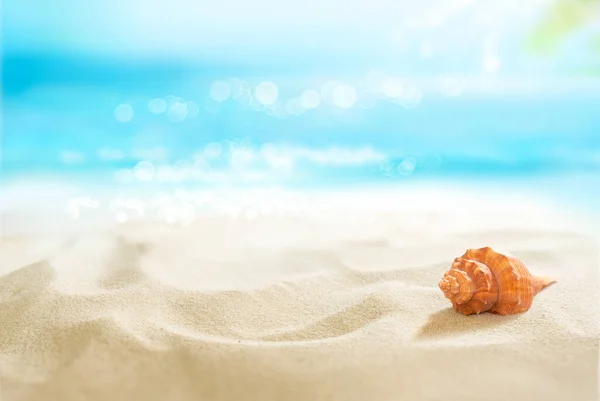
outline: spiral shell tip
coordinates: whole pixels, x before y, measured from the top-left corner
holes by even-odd
[[[536,295],[538,293],[547,287],[557,282],[557,280],[549,277],[541,276],[532,276],[532,280],[534,285]]]

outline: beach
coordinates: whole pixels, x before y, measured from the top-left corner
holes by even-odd
[[[4,228],[0,250],[0,385],[2,401],[203,400],[219,401],[414,400],[598,400],[599,335],[598,238],[589,228],[590,219],[573,219],[547,206],[507,198],[486,202],[460,191],[447,195],[448,202],[423,202],[431,197],[421,192],[395,199],[388,194],[330,196],[329,206],[283,213],[264,211],[233,216],[220,213],[199,213],[184,227],[149,218],[85,227],[78,230],[28,232]],[[537,295],[529,312],[511,316],[487,314],[464,316],[455,312],[436,285],[453,260],[469,248],[487,246],[519,257],[532,272],[553,277],[558,281]],[[451,197],[473,201],[458,209]],[[17,222],[5,211],[4,222]]]
[[[600,24],[600,0],[517,1],[437,0],[425,1],[210,1],[56,0],[3,2],[0,158],[0,401],[600,401]],[[491,250],[519,259],[536,278],[523,269],[488,269],[478,256]],[[484,306],[497,313],[461,314]],[[514,259],[490,256],[488,263]]]

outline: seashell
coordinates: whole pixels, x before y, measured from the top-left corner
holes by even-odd
[[[453,308],[458,312],[466,315],[477,314],[487,312],[503,315],[509,315],[525,312],[531,307],[534,296],[556,280],[531,274],[524,264],[518,259],[512,256],[496,252],[490,246],[478,249],[468,249],[465,254],[453,260],[452,267],[444,275],[438,285],[444,294],[452,303]]]

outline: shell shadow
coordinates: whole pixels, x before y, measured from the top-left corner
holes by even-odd
[[[416,340],[424,340],[439,339],[467,333],[471,333],[481,331],[506,324],[519,318],[519,315],[513,315],[505,316],[489,313],[484,313],[477,315],[466,316],[458,313],[452,308],[447,308],[430,315],[427,323],[422,327],[416,335]]]

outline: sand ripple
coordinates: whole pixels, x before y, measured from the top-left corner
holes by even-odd
[[[165,400],[392,400],[405,390],[409,400],[447,399],[442,394],[476,400],[487,387],[497,386],[487,400],[513,396],[519,399],[565,400],[564,395],[576,395],[579,400],[592,400],[597,378],[598,327],[597,312],[597,243],[579,233],[564,231],[473,230],[449,236],[436,247],[402,233],[390,238],[386,227],[369,239],[349,237],[343,230],[322,226],[319,236],[311,235],[314,225],[294,226],[291,221],[279,223],[281,232],[296,230],[293,236],[273,236],[273,225],[256,222],[255,235],[272,237],[273,245],[270,249],[238,239],[233,225],[226,241],[206,239],[212,227],[200,224],[183,232],[155,226],[151,235],[135,226],[66,238],[37,262],[5,271],[0,278],[0,368],[3,400]],[[508,317],[489,315],[466,317],[455,314],[435,285],[454,257],[478,241],[495,244],[524,259],[533,269],[558,276],[560,284],[539,295],[529,313]],[[476,374],[489,371],[466,392],[454,384],[465,374]],[[33,238],[5,252],[9,259],[29,246]],[[436,385],[451,386],[444,392],[435,392]],[[497,387],[500,377],[513,386]],[[318,239],[330,238],[325,248]]]

